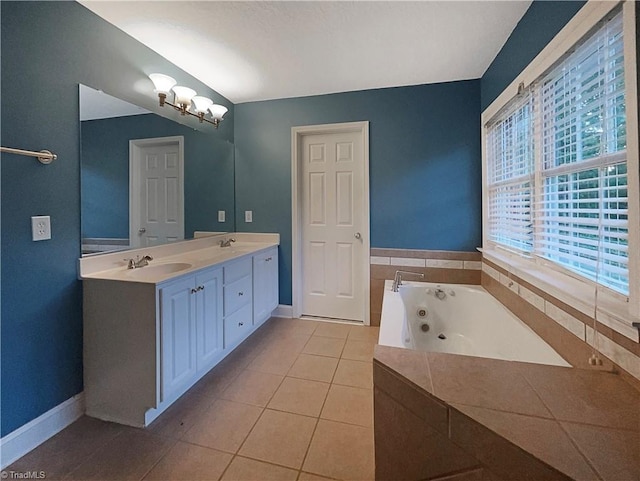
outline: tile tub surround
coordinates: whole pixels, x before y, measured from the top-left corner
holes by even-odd
[[[271,318],[146,429],[138,429],[83,417],[6,469],[7,473],[46,472],[46,479],[89,480],[199,480],[203,481],[292,480],[374,480],[373,401],[372,360],[379,329],[374,327],[343,325],[296,319]]]
[[[424,282],[436,282],[462,284],[481,284],[481,254],[477,252],[466,252],[402,249],[393,249],[371,248],[370,253],[370,311],[371,325],[380,325],[384,287],[384,281],[394,279],[396,270],[401,270],[425,274]]]
[[[591,346],[593,335],[593,318],[573,308],[519,277],[508,273],[498,265],[483,259],[482,286],[518,317],[527,324],[570,363],[576,367],[592,369],[587,362],[592,352]],[[604,362],[603,369],[620,369],[622,374],[636,381],[640,390],[640,343],[621,334],[602,323],[597,323],[598,345]]]
[[[433,479],[453,475],[452,479],[553,480],[583,479],[629,481],[640,479],[640,419],[637,410],[640,405],[640,393],[620,376],[612,373],[437,353],[427,353],[376,345],[374,356],[374,414],[376,462],[376,479]]]

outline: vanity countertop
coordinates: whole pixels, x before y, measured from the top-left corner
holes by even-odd
[[[214,266],[246,256],[253,255],[262,251],[279,245],[279,234],[272,234],[233,233],[199,238],[160,246],[122,251],[79,259],[79,278],[83,280],[95,279],[157,284],[185,275],[192,274],[198,270]],[[154,258],[146,266],[133,269],[128,269],[128,259],[145,256],[149,255]],[[229,247],[220,247],[220,241],[229,238],[237,239]]]

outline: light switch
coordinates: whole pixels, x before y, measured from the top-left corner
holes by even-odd
[[[218,222],[225,222],[226,214],[227,213],[223,210],[219,210],[218,213]]]
[[[252,221],[252,211],[248,210],[249,211],[245,211],[245,222],[247,223],[251,223]]]
[[[35,241],[47,240],[51,239],[51,233],[50,216],[31,216],[32,226],[32,240]]]

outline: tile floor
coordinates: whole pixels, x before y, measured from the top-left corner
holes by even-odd
[[[87,480],[156,480],[223,481],[316,480],[330,479],[349,480],[374,480],[372,367],[373,349],[378,337],[378,328],[292,319],[272,318],[146,429],[137,429],[83,417],[5,470],[14,472],[45,471],[46,479]]]

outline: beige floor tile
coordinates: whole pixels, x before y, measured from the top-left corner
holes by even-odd
[[[242,370],[237,370],[227,371],[214,369],[207,374],[192,387],[189,391],[191,393],[198,393],[213,398],[218,398],[241,371]]]
[[[354,387],[332,384],[328,394],[320,417],[324,419],[370,427],[373,425],[373,394],[371,389],[363,389]]]
[[[237,374],[248,365],[259,352],[253,349],[249,348],[243,344],[238,346],[230,353],[214,368],[212,372],[220,371],[228,373],[231,372]]]
[[[268,408],[304,415],[317,417],[319,416],[330,385],[326,383],[289,377],[285,377],[284,380],[270,402]]]
[[[298,471],[294,470],[238,456],[233,461],[222,478],[222,481],[295,481]]]
[[[285,375],[289,370],[295,361],[299,353],[282,350],[273,349],[269,348],[260,354],[248,365],[247,369],[249,370],[281,375]]]
[[[345,344],[345,339],[328,338],[314,335],[309,340],[301,353],[339,358]]]
[[[60,479],[79,466],[79,465],[123,430],[122,426],[83,416],[68,427],[48,440],[8,467],[4,471],[24,472],[45,471],[47,479]]]
[[[297,469],[301,466],[317,420],[309,417],[267,409],[263,413],[243,445],[239,452],[240,455]]]
[[[334,376],[333,383],[338,384],[369,389],[373,389],[373,374],[372,363],[345,359],[340,359],[336,372]]]
[[[232,460],[233,455],[179,441],[142,480],[147,481],[187,480],[192,481],[217,481]]]
[[[292,353],[299,354],[306,344],[311,336],[309,335],[283,335],[276,333],[274,338],[271,339],[263,351],[267,351],[285,353]]]
[[[177,439],[181,438],[184,434],[207,410],[210,405],[214,402],[214,398],[203,394],[199,392],[193,392],[189,391],[180,398],[154,421],[147,429],[146,431],[153,434],[170,437]]]
[[[320,322],[313,334],[315,336],[331,337],[332,338],[346,339],[349,333],[352,326],[345,324],[334,323],[324,322]]]
[[[348,339],[344,347],[342,354],[342,358],[361,361],[372,362],[375,343],[368,341],[359,341]]]
[[[288,335],[312,335],[319,324],[319,322],[309,320],[295,319],[275,318],[273,324],[275,330],[279,331],[279,334]]]
[[[260,406],[262,407],[266,406],[285,376],[277,375],[255,371],[245,370],[237,377],[223,393],[220,397],[228,400]]]
[[[236,453],[254,425],[262,412],[263,408],[251,405],[224,400],[220,399],[213,403],[208,410],[182,438],[185,441],[203,446],[229,452]]]
[[[142,430],[131,428],[123,428],[123,431],[102,447],[92,456],[88,457],[84,462],[69,475],[66,479],[77,481],[133,480],[138,481],[166,454],[175,442],[171,439],[146,433]]]
[[[331,382],[338,363],[338,359],[322,356],[304,354],[300,354],[286,376],[325,382]]]
[[[373,429],[329,421],[320,419],[316,429],[305,461],[302,470],[337,479],[350,480],[374,480],[374,452]]]
[[[379,332],[380,328],[372,326],[351,326],[348,337],[349,340],[364,341],[372,342],[377,343],[379,336]]]

